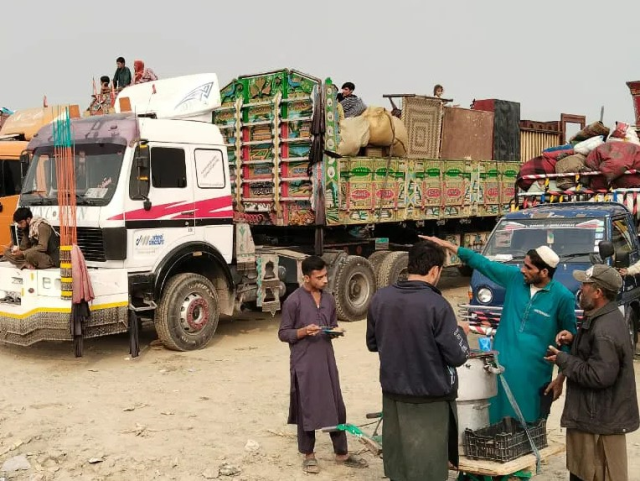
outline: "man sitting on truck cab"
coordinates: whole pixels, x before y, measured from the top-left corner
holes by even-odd
[[[4,253],[4,259],[20,269],[26,268],[31,269],[44,269],[59,266],[59,237],[47,220],[41,217],[34,217],[30,209],[25,207],[20,207],[14,212],[13,219],[22,233],[18,246],[10,246]]]

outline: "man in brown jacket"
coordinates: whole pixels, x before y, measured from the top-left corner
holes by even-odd
[[[18,246],[12,246],[5,250],[4,259],[19,268],[41,269],[59,266],[59,240],[58,235],[50,224],[43,217],[34,217],[30,209],[25,207],[20,207],[14,212],[13,219],[22,233]]]
[[[567,331],[560,332],[557,337],[557,344],[571,344],[571,353],[562,352],[550,345],[547,360],[558,365],[567,379],[567,395],[561,425],[567,429],[567,464],[571,481],[628,481],[626,434],[636,430],[640,424],[633,360],[634,355],[626,322],[616,303],[617,295],[622,285],[622,277],[613,267],[598,264],[585,271],[573,271],[574,278],[583,284],[580,303],[586,314],[586,318],[575,338]]]

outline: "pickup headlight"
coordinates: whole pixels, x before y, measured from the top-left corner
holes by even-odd
[[[486,287],[481,287],[483,288],[478,289],[477,296],[478,301],[483,304],[489,304],[493,299],[493,294],[490,288]]]
[[[575,295],[575,302],[576,308],[580,309],[580,301],[582,294],[582,290],[580,289],[578,289]]]

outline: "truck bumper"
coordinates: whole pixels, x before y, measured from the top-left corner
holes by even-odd
[[[47,306],[26,312],[20,312],[22,309],[15,309],[16,306],[0,303],[0,341],[7,344],[22,346],[28,346],[43,341],[72,341],[70,325],[71,319],[71,305],[65,308]],[[91,307],[91,316],[84,331],[84,338],[91,338],[126,332],[128,328],[128,304],[117,306],[96,305]]]
[[[72,301],[60,298],[60,269],[34,270],[18,270],[3,261],[0,265],[0,342],[13,345],[28,346],[43,341],[71,341]],[[90,317],[84,330],[84,338],[92,338],[112,334],[127,332],[129,323],[128,312],[127,279],[126,272],[116,270],[104,273],[93,270],[90,275],[96,298],[90,304]]]

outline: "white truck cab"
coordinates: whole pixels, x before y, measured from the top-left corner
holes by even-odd
[[[91,317],[82,336],[87,338],[128,331],[136,337],[138,317],[152,317],[160,339],[169,349],[190,350],[205,346],[215,332],[220,314],[231,315],[238,305],[250,298],[265,310],[276,312],[284,285],[279,278],[278,254],[256,251],[248,225],[234,224],[227,150],[218,127],[211,122],[211,111],[220,105],[219,83],[216,74],[200,74],[135,85],[124,89],[116,100],[117,114],[91,117],[71,121],[74,147],[77,205],[77,239],[86,260],[95,295],[91,308]],[[60,269],[18,270],[7,262],[0,262],[0,340],[11,344],[28,345],[44,340],[71,340],[70,326],[71,301],[61,298]],[[53,126],[42,128],[28,145],[32,158],[18,205],[30,208],[34,215],[44,217],[55,227],[59,225]],[[292,259],[304,258],[291,252]]]

